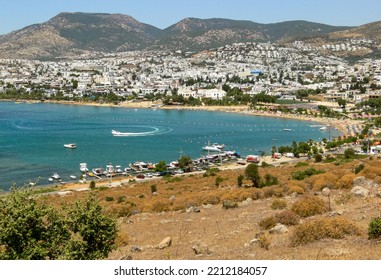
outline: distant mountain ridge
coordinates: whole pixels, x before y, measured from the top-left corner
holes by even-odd
[[[120,14],[88,13],[61,13],[48,21],[40,24],[34,24],[8,34],[0,36],[0,58],[7,58],[50,59],[60,57],[68,57],[93,51],[104,52],[113,52],[150,49],[176,49],[196,51],[218,47],[233,43],[273,41],[285,41],[303,38],[323,37],[330,40],[342,39],[353,36],[370,38],[380,40],[381,23],[379,22],[357,27],[333,26],[305,21],[291,21],[269,24],[262,24],[244,20],[236,20],[215,18],[209,19],[187,18],[164,29],[160,29],[151,25],[139,22],[131,16]]]

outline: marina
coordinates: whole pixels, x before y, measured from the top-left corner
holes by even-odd
[[[91,171],[96,176],[100,176],[101,169],[106,169],[106,165],[120,166],[122,173],[130,171],[136,162],[155,163],[164,160],[168,164],[179,159],[180,154],[189,156],[194,160],[212,153],[202,149],[210,143],[223,143],[230,150],[236,152],[244,158],[248,155],[258,155],[262,152],[270,153],[272,145],[288,145],[293,141],[306,141],[313,139],[318,141],[328,136],[328,131],[320,131],[318,127],[309,127],[320,123],[295,120],[252,116],[243,114],[205,111],[134,109],[122,108],[68,105],[37,103],[33,104],[16,104],[12,102],[0,102],[0,154],[2,159],[0,166],[1,189],[7,190],[13,183],[20,185],[31,181],[41,185],[50,183],[48,179],[56,172],[66,182],[80,179],[81,174]],[[139,133],[140,137],[113,137],[111,130],[128,133]],[[67,143],[75,143],[77,149],[62,147]],[[331,138],[340,135],[339,131],[331,129]],[[285,133],[283,128],[292,128],[291,132]],[[76,179],[70,178],[72,174]]]

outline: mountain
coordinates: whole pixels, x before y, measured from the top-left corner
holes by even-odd
[[[324,38],[324,41],[345,39],[352,36],[370,38],[380,40],[380,29],[381,23],[374,23],[358,27],[344,27],[327,25],[305,21],[292,21],[270,24],[261,24],[250,21],[223,19],[218,18],[208,19],[186,18],[163,30],[140,22],[128,15],[95,13],[61,13],[48,21],[41,24],[35,24],[5,35],[0,36],[0,58],[7,58],[50,59],[61,57],[68,57],[93,52],[112,52],[151,49],[176,49],[196,51],[218,47],[233,43],[271,41],[279,41],[284,42],[299,39]]]

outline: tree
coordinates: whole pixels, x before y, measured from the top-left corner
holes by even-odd
[[[339,98],[337,101],[339,106],[343,108],[345,108],[347,103],[347,100],[343,99],[344,98]]]
[[[116,223],[113,219],[102,214],[102,209],[92,194],[85,202],[78,202],[74,206],[68,206],[59,210],[52,207],[46,204],[42,201],[37,201],[34,197],[31,189],[27,189],[12,189],[10,193],[4,196],[0,201],[0,259],[8,259],[12,260],[23,259],[43,260],[48,259],[99,259],[107,257],[109,252],[114,249],[116,234]]]
[[[161,161],[155,165],[155,172],[163,172],[167,170],[167,166],[165,161],[163,160]]]
[[[349,148],[345,150],[344,153],[344,157],[347,159],[353,158],[355,155],[355,150],[353,148]]]
[[[260,177],[257,164],[252,163],[248,165],[245,170],[245,174],[246,178],[252,181],[253,182],[253,186],[257,188],[260,186]]]
[[[178,160],[179,166],[179,167],[183,169],[189,166],[192,162],[192,160],[190,156],[184,155]]]

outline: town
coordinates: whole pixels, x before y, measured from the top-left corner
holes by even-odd
[[[26,99],[106,102],[111,103],[145,101],[143,100],[180,104],[186,103],[190,105],[230,105],[234,97],[227,95],[228,89],[235,89],[245,97],[238,100],[242,105],[252,97],[259,94],[276,97],[280,101],[287,103],[294,101],[317,101],[324,102],[339,111],[368,100],[381,97],[381,59],[363,59],[351,64],[338,55],[323,55],[328,49],[330,54],[367,52],[375,42],[368,40],[359,40],[351,39],[344,43],[333,45],[323,45],[319,48],[296,40],[292,45],[284,46],[273,43],[239,43],[197,53],[177,51],[138,51],[107,54],[103,53],[90,53],[86,56],[58,59],[54,61],[47,61],[6,59],[0,60],[0,91],[2,99]]]

